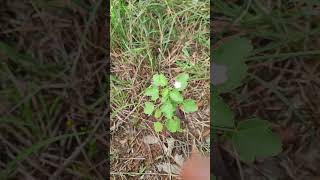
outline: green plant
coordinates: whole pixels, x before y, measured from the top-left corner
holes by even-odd
[[[260,118],[255,117],[240,121],[235,121],[235,115],[224,101],[220,95],[229,92],[242,84],[243,79],[245,79],[247,75],[247,66],[245,62],[253,49],[250,41],[244,38],[236,37],[226,41],[213,51],[214,63],[212,63],[212,68],[211,99],[212,97],[211,106],[211,117],[213,117],[212,125],[214,134],[218,130],[222,131],[225,137],[230,139],[241,160],[251,162],[255,160],[255,158],[260,157],[272,156],[276,155],[282,151],[282,145],[279,137],[274,134],[270,128],[270,124],[268,121],[259,119]]]
[[[162,74],[155,74],[152,79],[152,83],[145,91],[144,95],[150,97],[151,101],[145,102],[144,107],[144,113],[151,117],[152,113],[158,121],[153,124],[156,132],[162,132],[165,125],[167,130],[173,133],[177,132],[181,132],[180,120],[175,114],[177,108],[180,108],[183,112],[188,113],[194,112],[198,110],[198,108],[195,100],[191,99],[184,99],[183,92],[187,88],[189,78],[189,74],[185,73],[181,73],[175,77],[174,87],[169,86],[167,78]],[[161,119],[165,119],[165,124],[162,123]]]

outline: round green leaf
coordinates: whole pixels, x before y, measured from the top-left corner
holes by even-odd
[[[278,154],[282,151],[282,147],[280,138],[273,133],[269,128],[269,124],[267,121],[254,118],[244,121],[243,121],[238,124],[237,131],[233,134],[232,138],[232,142],[234,146],[239,154],[241,160],[250,162],[254,161],[254,159],[258,157],[262,157],[273,156]]]
[[[151,100],[156,101],[159,97],[159,92],[158,87],[154,86],[151,86],[146,89],[144,94],[147,96],[151,96]]]
[[[146,102],[144,106],[144,113],[148,115],[151,115],[154,109],[154,104],[150,102]]]
[[[168,88],[164,88],[161,92],[161,101],[163,104],[166,100],[167,102],[167,98],[168,100],[170,90]]]
[[[175,79],[176,80],[182,82],[187,82],[189,78],[189,75],[186,73],[181,73],[177,75]]]
[[[227,104],[224,103],[221,97],[213,93],[211,95],[211,103],[210,101],[211,107],[211,111],[210,111],[212,122],[213,127],[228,127],[233,128],[234,126],[235,119],[234,118],[235,116],[233,111],[229,108]]]
[[[198,107],[195,100],[189,99],[185,100],[184,100],[182,104],[182,110],[186,113],[194,112],[198,110]]]
[[[156,86],[166,86],[168,83],[167,78],[162,74],[155,74],[153,77],[153,84]]]
[[[245,62],[250,54],[253,48],[250,41],[247,39],[239,37],[234,37],[226,41],[213,51],[213,56],[215,57],[214,61],[214,65],[212,71],[211,70],[212,76],[212,82],[214,85],[222,79],[227,80],[222,83],[218,83],[214,90],[219,93],[223,93],[228,92],[241,85],[242,81],[247,75],[247,66]],[[225,76],[225,75],[228,77],[216,77],[215,76],[219,75],[218,70],[219,72],[219,67],[223,67],[225,72],[220,72],[220,76],[221,76],[221,73]]]
[[[155,112],[155,116],[154,114],[155,118],[157,118],[157,119],[161,117],[161,110],[159,109],[158,108]]]
[[[161,92],[161,96],[164,97],[168,96],[170,91],[169,88],[164,88]]]
[[[154,122],[153,126],[154,124],[154,129],[157,133],[162,132],[163,128],[163,124],[160,122]]]
[[[165,117],[170,118],[168,119],[172,118],[173,114],[175,110],[175,108],[171,102],[170,101],[166,101],[160,108],[163,113],[164,113]]]
[[[183,102],[183,97],[178,90],[174,89],[171,91],[170,91],[169,95],[172,101],[173,100],[175,102],[179,103]]]
[[[166,123],[166,127],[170,133],[171,132],[174,133],[180,130],[180,119],[179,119],[176,117],[172,118],[174,119],[167,119]]]
[[[175,81],[175,84],[179,84],[179,85],[176,89],[180,91],[184,90],[187,86],[188,85],[189,75],[186,73],[182,73],[178,75],[177,75],[175,79],[176,83]]]

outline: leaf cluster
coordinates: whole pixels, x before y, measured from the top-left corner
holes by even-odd
[[[183,92],[186,88],[188,84],[189,76],[187,73],[181,73],[175,77],[175,86],[171,88],[168,84],[168,79],[162,74],[155,74],[152,79],[152,83],[145,91],[144,95],[150,97],[151,101],[145,102],[144,107],[144,113],[150,116],[153,115],[158,121],[154,123],[154,128],[156,132],[162,132],[165,126],[168,131],[173,133],[181,131],[181,122],[179,118],[175,114],[177,108],[179,108],[185,113],[189,113],[197,111],[198,107],[195,100],[191,99],[184,99]],[[161,119],[165,119],[165,123],[163,124]]]

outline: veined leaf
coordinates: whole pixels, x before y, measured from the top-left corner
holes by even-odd
[[[157,133],[162,132],[163,128],[163,124],[160,122],[154,122],[154,128]]]
[[[260,157],[273,156],[279,154],[282,150],[281,139],[277,136],[270,130],[268,121],[262,120],[255,118],[252,119],[249,119],[245,121],[240,122],[237,127],[237,131],[233,134],[232,141],[233,144],[239,154],[241,160],[251,162],[255,160],[255,158]]]
[[[195,101],[196,100],[188,99],[186,100],[184,100],[182,104],[182,110],[186,113],[194,112],[198,110],[198,107]]]
[[[228,106],[229,105],[225,104],[220,96],[211,94],[211,111],[212,125],[218,127],[228,127],[233,128],[235,120],[234,117],[235,116],[233,112]]]
[[[174,89],[172,90],[171,90],[169,94],[171,94],[169,96],[171,97],[169,98],[175,102],[179,103],[183,102],[183,97],[178,90]]]
[[[164,113],[165,117],[169,119],[172,118],[173,114],[174,114],[175,108],[171,102],[170,101],[166,101],[160,108],[163,113]]]
[[[153,77],[153,84],[156,86],[166,86],[168,83],[167,78],[162,74],[155,74]]]
[[[171,132],[174,133],[180,130],[180,119],[179,119],[176,117],[175,117],[171,119],[167,119],[166,123],[166,127],[170,133]]]
[[[155,112],[155,116],[154,114],[155,118],[157,118],[157,119],[161,117],[161,109],[157,109]]]
[[[151,96],[151,100],[154,101],[156,101],[159,97],[159,92],[158,87],[154,86],[151,86],[146,89],[144,94],[147,96]]]
[[[250,41],[244,38],[239,37],[235,37],[226,41],[213,51],[214,62],[212,63],[213,65],[211,72],[213,73],[212,82],[218,82],[222,78],[227,80],[227,81],[214,87],[218,93],[223,93],[228,92],[241,85],[242,80],[246,77],[247,73],[247,66],[245,62],[253,48]],[[225,68],[224,72],[227,77],[214,77],[219,75],[219,67]]]
[[[169,96],[169,94],[170,90],[168,88],[164,88],[161,92],[161,102],[163,103],[168,100]]]

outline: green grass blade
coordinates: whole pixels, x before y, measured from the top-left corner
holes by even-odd
[[[38,151],[42,148],[50,144],[63,139],[75,136],[86,134],[86,132],[80,132],[82,133],[77,133],[67,134],[51,138],[45,140],[33,145],[30,147],[26,149],[16,156],[15,159],[10,162],[6,165],[6,168],[0,171],[0,178],[3,179],[7,179],[10,174],[15,167],[17,163],[22,161],[32,154]]]

